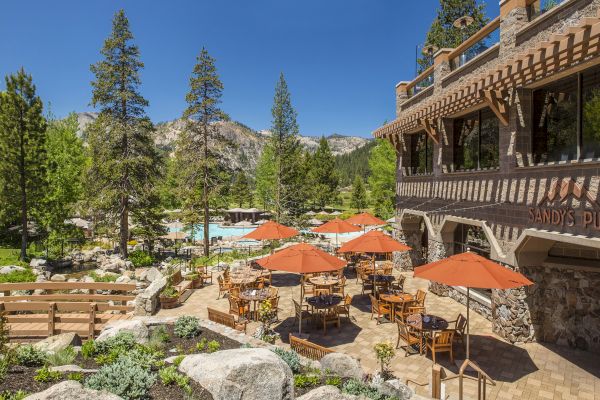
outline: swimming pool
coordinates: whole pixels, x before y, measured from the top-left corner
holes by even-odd
[[[209,223],[209,237],[216,237],[221,236],[224,238],[235,236],[235,237],[239,237],[244,235],[257,228],[253,227],[224,227],[216,223]],[[203,224],[195,225],[194,232],[194,240],[202,240],[204,237]],[[175,228],[171,228],[170,231],[175,232],[179,231],[182,229]]]

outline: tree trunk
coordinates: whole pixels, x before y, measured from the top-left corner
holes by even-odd
[[[121,197],[121,204],[120,227],[120,251],[123,257],[123,258],[127,258],[128,254],[127,243],[129,238],[128,221],[128,213],[129,209],[128,196],[123,194]]]
[[[21,245],[20,260],[25,261],[27,254],[28,232],[28,214],[26,182],[25,156],[24,139],[24,134],[23,117],[21,112],[20,119],[20,144],[19,167],[19,173],[20,175],[19,182],[21,194]]]
[[[203,181],[203,198],[204,218],[203,231],[204,235],[203,242],[203,250],[204,256],[208,257],[210,253],[209,244],[209,213],[208,190],[208,166],[207,162],[208,158],[208,135],[207,130],[208,128],[205,124],[204,129],[204,157],[203,174],[204,172]]]

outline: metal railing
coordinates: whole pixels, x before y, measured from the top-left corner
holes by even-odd
[[[532,21],[549,11],[555,7],[569,0],[536,0],[527,6],[527,12],[529,20]]]
[[[434,84],[434,73],[433,68],[430,67],[417,76],[409,85],[407,88],[407,93],[409,97],[411,97],[430,87]]]
[[[500,38],[500,17],[497,17],[473,35],[467,38],[449,54],[450,66],[452,70],[458,69],[499,42]]]

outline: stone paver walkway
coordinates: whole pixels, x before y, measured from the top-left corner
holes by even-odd
[[[488,386],[488,399],[600,399],[600,356],[562,347],[535,343],[514,346],[492,333],[491,322],[472,311],[471,316],[471,358],[496,381],[496,386]],[[391,323],[378,324],[376,320],[371,318],[369,296],[360,294],[360,288],[351,271],[347,276],[347,292],[354,296],[351,309],[351,319],[342,318],[341,331],[330,325],[325,336],[322,330],[308,326],[309,340],[359,358],[366,371],[373,372],[378,368],[373,349],[376,343],[386,341],[396,344],[397,336],[397,326]],[[299,299],[299,277],[293,274],[273,273],[273,285],[279,288],[280,300],[279,314],[280,322],[276,328],[285,343],[290,332],[296,332],[298,327],[293,324],[293,305],[291,299]],[[158,316],[193,315],[207,319],[207,307],[228,311],[229,307],[227,299],[217,299],[218,289],[215,272],[214,284],[194,291],[184,304],[175,309],[159,311]],[[411,355],[405,358],[403,350],[398,349],[392,363],[392,369],[395,375],[403,380],[409,379],[421,383],[429,382],[433,363],[430,356]],[[428,293],[426,300],[427,311],[452,321],[460,313],[465,313],[465,307],[452,299]],[[417,289],[427,289],[428,281],[412,278],[412,273],[402,273],[406,276],[405,291],[415,293]],[[450,362],[447,354],[438,354],[437,360],[446,370],[449,377],[458,373],[458,368]],[[446,394],[458,399],[458,378],[446,381]],[[476,381],[465,380],[465,398],[476,398]],[[455,346],[455,359],[465,358],[462,348],[458,342]],[[428,395],[428,388],[409,383],[421,395]],[[255,331],[258,323],[251,323],[248,327],[248,335]]]

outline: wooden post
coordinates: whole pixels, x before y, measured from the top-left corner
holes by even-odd
[[[441,399],[441,391],[442,371],[442,367],[438,364],[434,364],[432,368],[431,390],[431,394],[432,398],[437,399]]]
[[[55,316],[56,304],[55,302],[52,302],[48,303],[48,336],[53,336],[55,332]]]
[[[96,311],[97,307],[96,303],[90,303],[89,316],[89,331],[88,333],[89,339],[93,340],[95,335],[95,327]]]

